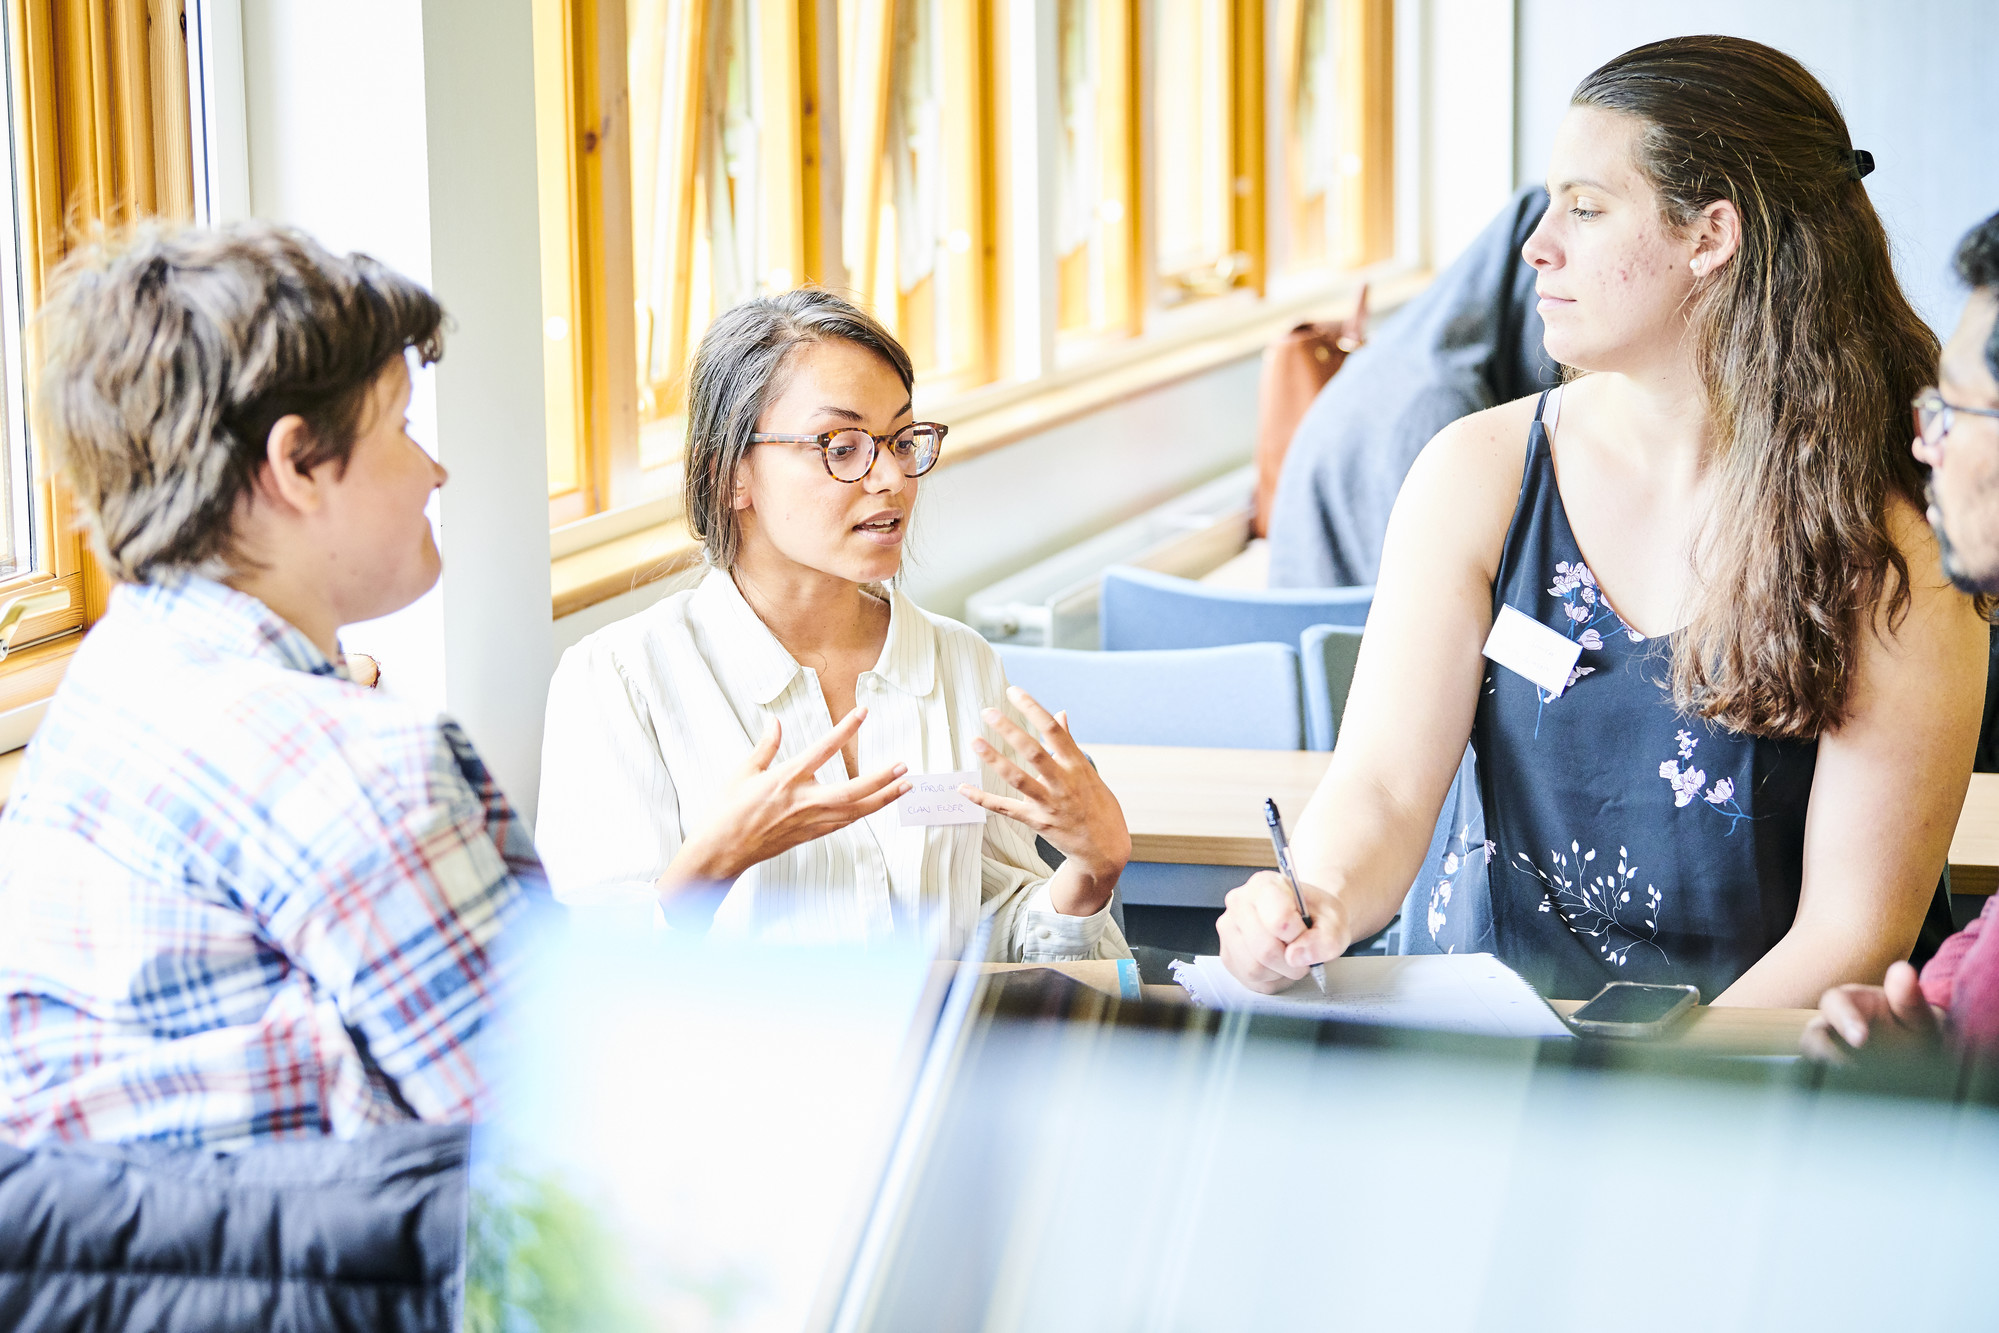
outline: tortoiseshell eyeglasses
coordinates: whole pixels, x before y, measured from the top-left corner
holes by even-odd
[[[858,483],[870,474],[884,445],[906,478],[917,478],[930,470],[938,460],[948,427],[938,423],[918,422],[879,437],[854,426],[815,435],[755,433],[749,437],[752,444],[781,443],[818,446],[828,475],[845,483]]]

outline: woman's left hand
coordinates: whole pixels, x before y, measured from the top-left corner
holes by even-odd
[[[973,750],[1021,795],[1018,799],[996,796],[971,785],[960,786],[960,793],[986,810],[1018,820],[1043,837],[1090,879],[1113,883],[1130,858],[1131,842],[1120,804],[1069,733],[1066,716],[1053,716],[1022,689],[1011,687],[1007,696],[1041,733],[1038,740],[997,709],[986,709],[983,719],[1011,747],[1017,762],[982,737],[973,741]]]

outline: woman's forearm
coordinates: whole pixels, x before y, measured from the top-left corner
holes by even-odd
[[[711,839],[697,834],[684,842],[667,868],[655,882],[661,901],[667,901],[691,888],[731,882],[749,868]]]
[[[1880,985],[1890,963],[1907,956],[1908,946],[1876,937],[1862,937],[1852,932],[1814,931],[1794,925],[1791,931],[1719,996],[1702,998],[1713,1005],[1768,1008],[1814,1008],[1827,989],[1849,983]]]
[[[1354,939],[1366,938],[1393,921],[1420,869],[1437,817],[1437,809],[1420,809],[1374,781],[1335,774],[1317,790],[1293,836],[1294,870],[1300,880],[1334,895],[1341,901]]]
[[[1050,901],[1056,911],[1065,916],[1091,916],[1102,910],[1109,902],[1123,869],[1123,865],[1094,867],[1086,866],[1080,858],[1071,857],[1058,867],[1049,882]]]

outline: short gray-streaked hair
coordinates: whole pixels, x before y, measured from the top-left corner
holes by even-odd
[[[388,364],[414,346],[426,365],[441,357],[443,309],[425,288],[364,255],[335,256],[302,233],[262,221],[219,229],[143,224],[85,249],[61,266],[37,320],[43,358],[36,419],[56,466],[66,475],[90,538],[112,576],[139,583],[179,571],[221,576],[237,561],[233,518],[265,467],[270,430],[284,415],[299,415],[307,431],[292,460],[300,469],[347,465],[370,389]]]
[[[708,561],[724,570],[733,568],[740,546],[740,521],[732,503],[737,474],[766,408],[782,387],[784,368],[796,347],[839,340],[875,353],[895,371],[907,391],[913,389],[914,369],[907,351],[874,317],[843,297],[818,287],[804,287],[778,295],[755,298],[718,315],[700,341],[690,370],[684,476],[685,509],[693,534],[702,540]]]

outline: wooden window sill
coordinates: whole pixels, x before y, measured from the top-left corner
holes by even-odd
[[[1426,286],[1432,274],[1407,266],[1381,266],[1289,300],[1244,305],[1197,328],[1182,322],[1179,332],[1113,346],[1029,384],[994,386],[927,401],[919,388],[918,416],[948,421],[952,436],[938,468],[960,464],[1128,399],[1255,354],[1300,321],[1338,319],[1350,312],[1361,281],[1371,283],[1370,307],[1378,315],[1395,309]],[[657,501],[631,518],[655,520],[633,531],[612,514],[598,516],[608,539],[578,549],[573,535],[558,534],[552,563],[553,614],[558,619],[691,567],[701,556],[677,506]]]
[[[0,667],[0,807],[4,807],[7,795],[24,755],[25,746],[83,638],[81,632],[72,632],[59,638],[14,650]]]
[[[700,557],[701,545],[691,534],[680,516],[552,560],[552,614],[558,619],[691,567]]]
[[[72,632],[57,638],[14,650],[0,666],[0,716],[44,702],[52,695],[67,669],[69,660],[84,639],[81,632]],[[8,743],[0,738],[0,749]]]

